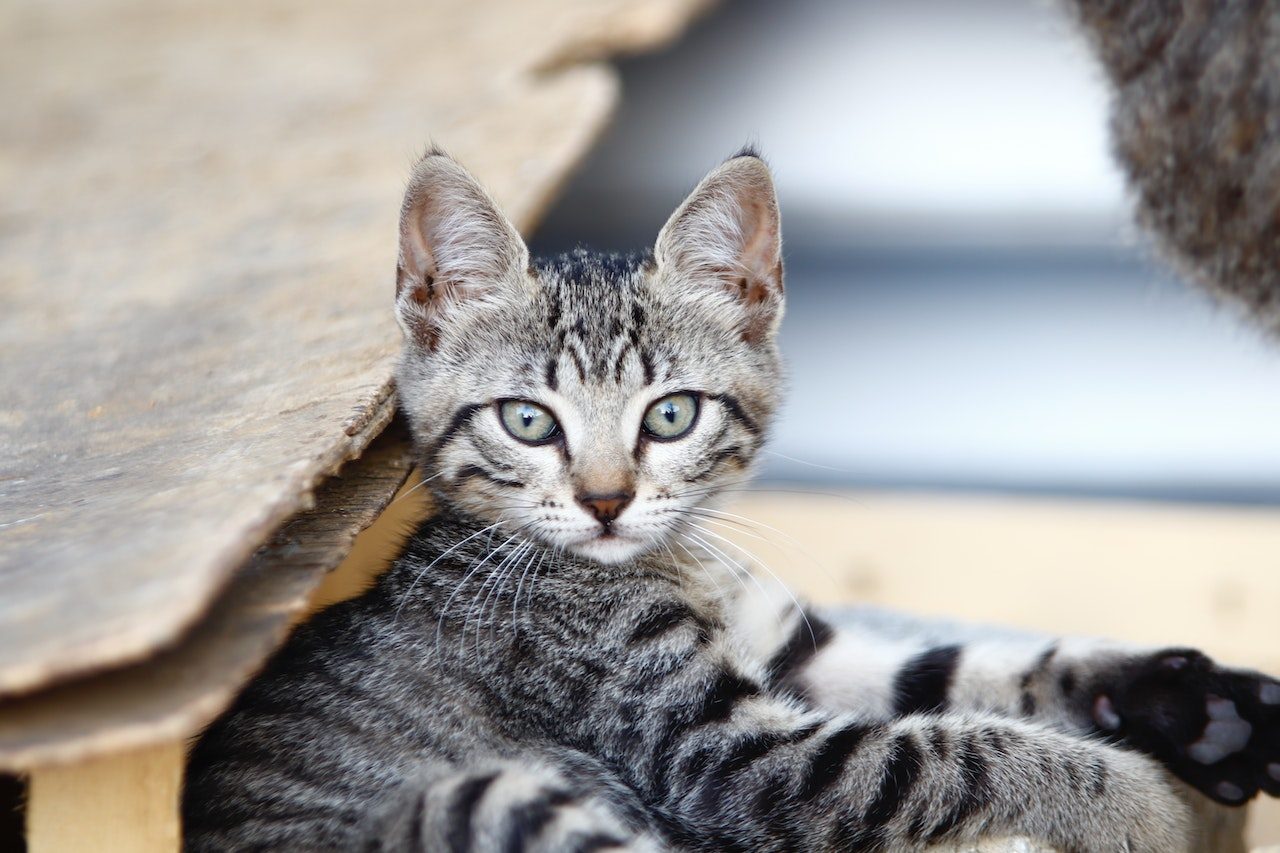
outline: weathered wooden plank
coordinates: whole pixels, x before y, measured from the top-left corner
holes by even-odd
[[[484,179],[517,223],[527,228],[599,130],[616,96],[616,78],[602,66],[573,64],[584,58],[654,45],[677,32],[704,0],[495,0],[223,3],[98,0],[53,4],[27,0],[0,7],[0,95],[7,117],[0,135],[0,365],[0,695],[25,693],[69,677],[138,660],[177,640],[263,540],[306,503],[315,484],[361,450],[391,417],[390,366],[399,341],[390,310],[396,212],[408,165],[427,138],[446,145]]]
[[[178,644],[148,660],[68,682],[25,696],[0,701],[0,769],[25,770],[81,761],[104,754],[183,739],[194,733],[227,705],[238,690],[282,640],[292,622],[306,611],[312,594],[323,578],[350,550],[356,535],[373,522],[411,470],[411,455],[407,431],[398,420],[369,446],[368,450],[318,489],[315,508],[293,519],[254,554],[194,630]]]

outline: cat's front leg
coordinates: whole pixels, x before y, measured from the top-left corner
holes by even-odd
[[[582,698],[582,736],[593,743],[592,752],[623,776],[629,786],[705,849],[802,850],[921,850],[938,841],[967,841],[993,835],[1025,834],[1080,853],[1173,853],[1187,848],[1186,811],[1171,789],[1169,777],[1150,758],[1033,722],[967,712],[908,714],[895,719],[876,714],[833,714],[796,699],[785,666],[802,658],[798,645],[782,644],[767,668],[742,653],[745,640],[683,601],[661,600],[648,604],[632,602],[630,619],[614,626],[619,643],[607,653],[615,680],[598,694]]]
[[[1257,672],[1221,667],[1197,650],[1174,648],[1150,650],[1107,641],[1049,638],[1001,629],[931,622],[879,611],[857,611],[839,629],[815,614],[792,617],[791,633],[774,654],[772,670],[778,681],[824,707],[893,716],[952,709],[979,710],[1041,721],[1070,730],[1102,734],[1152,755],[1180,778],[1218,802],[1239,806],[1260,791],[1280,796],[1280,682]]]
[[[433,851],[477,851],[506,850],[527,853],[608,850],[623,853],[657,853],[668,848],[663,839],[648,827],[641,809],[620,797],[621,786],[601,781],[567,750],[563,762],[546,755],[477,760],[462,768],[440,763],[429,763],[394,789],[368,814],[356,833],[368,853],[429,853]]]

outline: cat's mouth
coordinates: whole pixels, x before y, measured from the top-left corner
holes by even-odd
[[[646,547],[646,542],[619,531],[612,525],[601,529],[594,534],[571,546],[572,550],[595,561],[608,564],[620,563],[642,552]]]

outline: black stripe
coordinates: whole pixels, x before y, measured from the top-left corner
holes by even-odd
[[[649,385],[653,383],[655,375],[653,364],[650,356],[647,351],[640,349],[639,354],[640,360],[646,385]]]
[[[683,478],[686,483],[697,483],[717,469],[725,460],[734,459],[742,466],[747,466],[747,459],[740,445],[735,444],[718,451],[710,456],[705,464],[696,472]]]
[[[550,390],[554,391],[558,389],[558,359],[554,357],[549,357],[545,369],[545,383]]]
[[[624,343],[616,359],[613,372],[615,383],[621,384],[626,357],[632,346],[628,343]]]
[[[821,723],[814,723],[791,731],[758,733],[742,739],[724,756],[715,775],[722,778],[727,777],[741,770],[753,762],[762,758],[778,746],[791,745],[801,742],[811,736],[820,729]]]
[[[940,760],[944,760],[948,757],[950,750],[950,746],[946,731],[939,726],[934,726],[930,732],[930,743],[936,757]]]
[[[530,848],[533,842],[554,817],[557,808],[573,801],[572,795],[567,791],[556,789],[548,792],[545,797],[532,801],[512,810],[508,827],[505,847],[506,853],[519,853]]]
[[[789,851],[817,849],[817,843],[803,820],[798,820],[791,808],[792,798],[790,794],[789,777],[783,773],[785,769],[780,768],[767,776],[757,790],[749,812],[759,823],[763,823],[772,843],[759,843],[755,849]],[[830,849],[845,849],[833,845]]]
[[[799,744],[821,729],[822,723],[816,722],[785,732],[767,732],[751,735],[740,740],[724,755],[714,771],[710,775],[710,780],[714,783],[725,782],[734,774],[764,757],[776,747]]]
[[[678,601],[663,601],[636,620],[628,640],[628,645],[652,639],[671,630],[687,622],[693,622],[705,629],[705,624],[688,605]]]
[[[1023,716],[1033,716],[1037,709],[1037,702],[1032,690],[1033,684],[1043,676],[1058,650],[1057,643],[1051,643],[1045,651],[1039,655],[1031,667],[1020,678],[1019,686],[1021,691],[1020,700],[1020,711]]]
[[[1102,795],[1106,792],[1107,784],[1108,770],[1106,764],[1100,759],[1095,759],[1091,764],[1091,768],[1092,782],[1090,791],[1093,796],[1097,797]]]
[[[929,828],[928,822],[931,815],[926,807],[917,811],[909,824],[907,831],[907,837],[914,841],[918,841],[925,835]]]
[[[729,717],[740,700],[761,693],[760,685],[726,669],[721,669],[705,693],[695,705],[673,709],[667,713],[662,730],[658,736],[653,754],[654,781],[658,791],[664,789],[679,749],[678,738],[695,728],[721,722]]]
[[[626,846],[626,840],[606,833],[598,832],[571,841],[568,849],[576,853],[592,853],[599,850]]]
[[[445,820],[448,826],[446,839],[450,850],[456,853],[465,853],[469,846],[472,833],[473,812],[486,791],[499,774],[495,772],[474,778],[460,784],[457,789]]]
[[[864,819],[865,824],[872,829],[882,827],[893,818],[914,787],[921,769],[922,757],[920,750],[911,736],[903,734],[894,741],[891,754],[881,779],[879,791],[867,810]]]
[[[1024,690],[1029,689],[1033,683],[1047,668],[1056,654],[1058,649],[1057,643],[1051,643],[1047,649],[1039,655],[1031,667],[1021,677],[1019,686]]]
[[[666,778],[671,772],[679,752],[679,736],[688,729],[689,706],[668,707],[662,717],[661,729],[654,736],[653,747],[648,751],[652,758],[650,766],[652,778],[648,781],[651,785],[649,794],[665,796],[669,793],[666,789]],[[699,659],[697,649],[690,647],[664,661],[658,661],[652,672],[645,673],[641,683],[632,686],[634,690],[641,691],[656,689],[659,684],[667,681],[677,672]]]
[[[755,421],[746,413],[741,404],[733,395],[723,394],[707,394],[708,398],[718,401],[725,409],[733,417],[749,432],[753,434],[759,434],[760,430]]]
[[[678,735],[686,729],[679,709],[672,708],[663,716],[662,729],[656,738],[652,753],[650,789],[647,793],[657,796],[667,796],[667,778],[676,760],[679,751],[677,741]]]
[[[523,488],[525,484],[519,481],[505,479],[493,475],[476,465],[466,465],[459,469],[455,477],[455,483],[466,479],[477,477],[501,486],[512,488]]]
[[[547,288],[549,302],[548,309],[548,327],[554,328],[558,326],[561,318],[562,308],[559,294],[557,290],[553,288]]]
[[[767,665],[767,682],[772,686],[776,686],[803,668],[835,635],[835,631],[827,622],[816,616],[802,611],[801,615],[787,640],[775,653]]]
[[[733,775],[748,765],[766,755],[773,749],[786,741],[777,733],[767,732],[750,735],[736,742],[712,771],[703,772],[698,799],[698,808],[701,814],[710,816],[721,812],[721,802]]]
[[[1074,691],[1076,687],[1076,676],[1074,671],[1068,668],[1064,670],[1059,679],[1059,686],[1061,691],[1064,696],[1070,696]]]
[[[510,473],[514,470],[511,466],[493,458],[490,451],[492,449],[488,442],[480,440],[479,436],[472,436],[472,446],[492,469],[504,473]]]
[[[422,849],[422,827],[424,822],[427,797],[420,792],[414,799],[409,819],[401,825],[407,834],[407,838],[400,839],[406,850],[413,850]]]
[[[439,437],[427,456],[433,460],[442,448],[455,437],[459,429],[473,417],[477,411],[485,407],[485,403],[471,403],[458,407],[445,430],[441,432]]]
[[[567,350],[573,362],[581,383],[585,383],[587,372],[582,359],[576,349],[568,346]]]
[[[952,679],[960,657],[961,647],[956,644],[927,649],[909,660],[897,674],[894,684],[894,711],[898,715],[933,712],[945,707]]]
[[[757,695],[761,692],[760,686],[750,679],[726,669],[721,669],[705,695],[691,722],[692,726],[706,725],[728,719],[734,708],[740,700]]]
[[[713,746],[703,746],[686,755],[677,765],[675,778],[678,780],[676,784],[683,782],[691,783],[691,787],[701,779],[705,778],[717,751]]]
[[[850,723],[833,733],[816,749],[809,762],[802,781],[799,796],[804,799],[811,799],[833,784],[840,775],[845,762],[862,741],[878,727],[857,723]]]
[[[937,841],[956,829],[985,803],[987,766],[971,740],[964,740],[959,747],[960,770],[964,781],[959,793],[959,802],[933,830],[928,837],[928,841]]]

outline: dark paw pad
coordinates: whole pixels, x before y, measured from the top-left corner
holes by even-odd
[[[1158,758],[1175,774],[1219,803],[1241,805],[1261,790],[1280,796],[1280,682],[1255,672],[1222,668],[1198,651],[1169,650],[1131,661],[1092,684],[1091,715],[1096,728]]]

